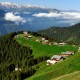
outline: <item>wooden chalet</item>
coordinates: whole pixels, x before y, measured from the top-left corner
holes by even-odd
[[[61,56],[66,57],[72,55],[74,55],[74,52],[66,51],[68,52],[63,52],[62,51]]]

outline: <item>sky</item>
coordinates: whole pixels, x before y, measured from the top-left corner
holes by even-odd
[[[33,4],[34,5],[35,4],[41,6],[45,6],[50,8],[54,8],[62,10],[73,10],[80,11],[80,0],[0,0],[0,2],[8,2],[22,4]]]

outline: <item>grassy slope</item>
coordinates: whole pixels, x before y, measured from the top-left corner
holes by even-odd
[[[28,39],[28,40],[23,37],[25,36],[21,34],[19,38],[16,38],[17,41],[21,44],[26,46],[30,46],[31,47],[33,51],[33,55],[36,57],[43,56],[47,56],[45,55],[50,56],[52,56],[54,54],[59,54],[64,51],[76,51],[77,49],[77,47],[69,46],[71,45],[63,46],[58,46],[52,45],[52,46],[39,43],[40,42],[36,42],[36,39],[42,39],[39,37],[40,38],[32,36],[34,37],[30,39]]]
[[[54,80],[80,80],[80,71],[77,71],[75,72],[61,76],[55,79],[51,79]]]
[[[53,80],[58,77],[62,76],[66,74],[72,73],[76,71],[80,71],[80,53],[77,53],[73,56],[72,56],[65,60],[61,62],[51,66],[46,66],[46,64],[45,63],[41,64],[41,65],[38,71],[31,77],[25,80]],[[67,79],[70,80],[72,79]]]
[[[25,80],[49,80],[53,79],[54,80],[54,79],[63,75],[71,73],[75,71],[79,71],[80,70],[79,66],[80,68],[80,54],[78,53],[73,56],[69,56],[71,57],[57,64],[50,66],[46,66],[46,62],[43,62],[39,64],[40,67],[38,71],[31,77]],[[45,45],[35,41],[37,38],[35,37],[31,38],[33,39],[26,40],[24,37],[24,35],[20,35],[20,37],[16,39],[20,44],[27,46],[27,45],[31,47],[33,49],[33,53],[35,57],[37,57],[46,55],[50,56],[57,53],[58,54],[60,54],[60,52],[69,50],[74,51],[78,50],[77,49],[77,47],[69,46],[71,45],[65,46],[56,46],[52,45],[54,46]]]

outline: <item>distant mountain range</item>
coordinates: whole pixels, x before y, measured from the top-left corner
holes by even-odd
[[[11,11],[16,12],[14,11],[24,12],[25,11],[26,12],[31,11],[31,12],[34,11],[34,13],[36,9],[36,14],[38,12],[42,12],[55,11],[56,12],[57,11],[61,11],[56,9],[51,9],[43,6],[33,5],[28,4],[22,5],[8,2],[0,2],[0,8],[6,11]],[[34,10],[32,10],[32,9],[33,9]],[[23,10],[24,11],[22,11],[22,10]]]
[[[0,29],[0,35],[2,35],[10,32],[25,30],[25,31],[27,30],[32,31],[36,31],[48,28],[52,26],[57,26],[64,27],[64,26],[66,27],[71,25],[75,25],[74,24],[79,22],[79,19],[75,18],[75,15],[79,14],[78,15],[80,14],[76,12],[77,13],[68,12],[64,11],[64,12],[54,8],[54,9],[43,7],[35,5],[27,5],[29,4],[23,5],[18,4],[7,2],[0,2],[0,16],[3,16],[1,17],[0,18],[0,26],[1,24]],[[11,16],[7,15],[8,20],[7,18],[5,21],[5,16],[7,13],[11,13]],[[23,22],[20,22],[21,21]]]
[[[0,6],[3,7],[7,8],[5,7],[10,8],[41,8],[46,9],[46,7],[42,7],[35,5],[31,5],[27,4],[25,5],[21,5],[13,3],[7,2],[0,2]]]

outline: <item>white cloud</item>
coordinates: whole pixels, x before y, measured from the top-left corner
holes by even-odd
[[[43,13],[35,14],[32,16],[41,17],[59,17],[59,14],[51,12],[49,13]]]
[[[42,17],[53,18],[51,17],[55,18],[68,19],[80,19],[80,12],[62,12],[58,13],[54,12],[49,12],[51,13],[42,13],[34,14],[33,16],[38,17]]]
[[[23,24],[24,23],[27,21],[23,18],[19,16],[14,15],[13,13],[9,12],[10,13],[6,13],[4,19],[8,21],[12,21],[16,23],[20,23],[19,22]]]

